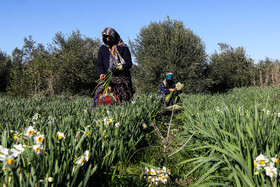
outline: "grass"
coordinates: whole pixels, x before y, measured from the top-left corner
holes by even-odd
[[[85,97],[78,97],[56,96],[52,98],[12,99],[5,96],[0,96],[0,137],[2,146],[10,149],[16,144],[33,145],[33,139],[29,139],[22,135],[19,141],[13,140],[14,131],[21,133],[29,126],[34,126],[38,132],[45,135],[44,152],[38,155],[31,149],[26,149],[22,155],[15,159],[15,163],[12,168],[5,167],[0,173],[1,184],[10,185],[46,185],[58,186],[62,184],[67,186],[92,184],[104,186],[127,186],[132,185],[148,186],[139,171],[146,167],[153,168],[164,166],[171,169],[170,180],[170,185],[185,186],[189,185],[198,186],[274,186],[278,186],[279,182],[273,178],[268,177],[265,172],[257,171],[254,165],[254,161],[259,154],[263,154],[269,158],[275,157],[279,152],[279,126],[280,100],[279,89],[275,88],[260,89],[251,87],[235,89],[223,94],[208,95],[204,94],[192,95],[181,94],[180,109],[175,111],[173,115],[171,110],[164,110],[159,98],[152,94],[136,96],[133,104],[129,105],[106,107],[99,107],[92,113],[91,108],[91,98]],[[87,150],[91,153],[91,159],[82,166],[76,163],[77,159]],[[56,131],[64,132],[66,140],[58,141]],[[108,126],[104,124],[104,118],[113,119]],[[31,119],[37,112],[41,117],[35,121]],[[89,136],[83,136],[87,127],[89,131]],[[47,181],[49,177],[55,178],[53,182]],[[147,124],[147,128],[143,128],[143,124]],[[116,123],[121,124],[117,129]],[[275,167],[279,169],[277,163]]]

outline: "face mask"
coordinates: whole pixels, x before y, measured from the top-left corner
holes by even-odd
[[[173,80],[167,80],[168,85],[173,84]]]
[[[107,40],[107,46],[108,44],[111,48],[114,44],[112,40],[111,42],[111,38],[108,42]]]

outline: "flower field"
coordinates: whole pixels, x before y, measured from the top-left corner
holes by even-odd
[[[155,94],[136,96],[130,105],[98,107],[95,111],[91,111],[92,98],[86,97],[78,97],[58,96],[51,98],[16,99],[0,96],[0,185],[13,186],[151,186],[171,185],[184,186],[190,185],[197,186],[279,186],[279,154],[280,132],[279,128],[280,114],[280,94],[278,89],[274,88],[261,89],[257,88],[241,88],[232,90],[227,93],[212,95],[181,95],[180,104],[181,108],[175,111],[164,110],[160,100]]]

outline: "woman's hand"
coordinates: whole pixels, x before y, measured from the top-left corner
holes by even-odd
[[[100,77],[101,80],[104,80],[106,76],[105,74],[101,74]]]
[[[169,91],[171,92],[175,92],[176,90],[172,88],[170,88]]]

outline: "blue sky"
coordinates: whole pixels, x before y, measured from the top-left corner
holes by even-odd
[[[226,43],[235,48],[241,46],[245,48],[247,55],[256,61],[264,59],[268,57],[272,59],[280,59],[280,0],[144,0],[138,1],[130,0],[108,1],[94,0],[0,0],[0,16],[1,20],[0,35],[0,50],[10,54],[17,47],[22,49],[24,37],[32,36],[34,41],[46,45],[52,43],[52,40],[57,32],[61,32],[67,35],[76,30],[79,29],[82,35],[92,38],[100,38],[102,29],[106,27],[114,27],[127,44],[129,39],[134,40],[142,27],[148,26],[152,22],[157,22],[166,20],[167,16],[172,20],[182,21],[186,28],[190,28],[194,33],[200,37],[205,44],[206,52],[210,55],[217,50],[219,53],[218,43]]]

